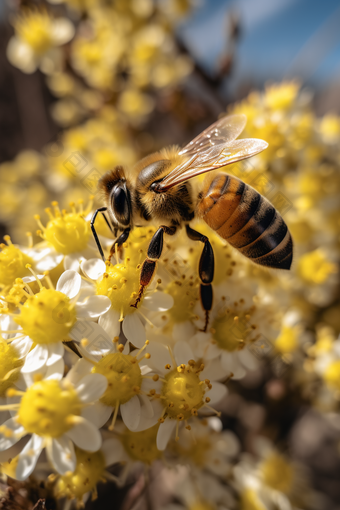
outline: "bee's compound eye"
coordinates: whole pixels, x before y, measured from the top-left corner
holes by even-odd
[[[127,195],[127,192],[123,186],[114,186],[112,193],[112,206],[115,215],[120,224],[128,225],[130,220],[130,216],[129,199]]]

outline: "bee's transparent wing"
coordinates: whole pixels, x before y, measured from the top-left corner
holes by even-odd
[[[226,144],[236,139],[242,132],[246,124],[246,116],[242,114],[233,114],[235,115],[226,116],[220,119],[206,129],[195,138],[178,153],[181,155],[186,155],[190,156],[199,152],[205,151],[211,147],[222,144]]]
[[[208,172],[250,157],[262,151],[268,147],[267,142],[259,139],[252,139],[243,139],[235,140],[229,143],[221,143],[210,147],[203,151],[198,151],[192,155],[182,163],[176,167],[162,180],[158,183],[155,191],[160,192],[164,192],[174,186],[201,174]]]

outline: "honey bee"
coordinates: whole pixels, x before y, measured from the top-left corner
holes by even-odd
[[[201,218],[220,236],[241,253],[257,264],[271,268],[290,269],[293,255],[292,238],[285,222],[269,201],[249,185],[236,177],[223,172],[216,172],[217,169],[250,157],[264,150],[268,145],[265,141],[257,139],[236,139],[245,127],[246,119],[245,115],[231,115],[222,118],[210,126],[181,150],[176,147],[168,148],[147,156],[130,169],[120,166],[108,172],[99,180],[98,187],[103,196],[106,205],[95,212],[91,222],[91,226],[101,257],[105,259],[94,225],[97,214],[102,213],[108,225],[117,237],[112,246],[108,260],[110,260],[117,246],[121,246],[127,239],[132,228],[156,222],[160,226],[152,238],[144,261],[141,268],[139,293],[133,306],[137,307],[143,295],[145,287],[149,285],[156,271],[157,262],[162,254],[164,234],[173,236],[178,228],[185,227],[188,237],[204,244],[199,264],[200,290],[201,302],[206,315],[204,332],[207,328],[213,299],[212,283],[214,274],[214,253],[208,238],[190,227],[190,222],[195,218]],[[213,172],[206,176],[202,183],[192,178],[207,172]],[[107,211],[109,220],[105,215]]]

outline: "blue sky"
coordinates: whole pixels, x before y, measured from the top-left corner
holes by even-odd
[[[179,28],[179,34],[197,60],[209,70],[212,70],[223,50],[225,25],[227,13],[233,10],[239,13],[242,24],[242,37],[237,49],[237,58],[231,86],[235,87],[238,83],[249,78],[259,82],[280,79],[284,77],[300,75],[304,82],[315,86],[340,78],[340,5],[339,0],[200,0],[200,4],[191,16]]]

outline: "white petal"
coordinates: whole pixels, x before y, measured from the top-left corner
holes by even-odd
[[[100,398],[106,390],[108,383],[106,377],[102,375],[97,373],[92,373],[94,374],[89,374],[84,377],[75,388],[78,394],[78,396],[83,403],[90,403]]]
[[[186,341],[190,338],[195,334],[195,326],[189,321],[185,321],[183,322],[174,324],[172,334],[174,340],[177,341]]]
[[[201,373],[201,379],[205,379],[206,378],[212,380],[223,380],[227,378],[230,374],[230,372],[225,370],[222,366],[220,357],[209,361],[206,363],[204,363],[205,367],[203,371]]]
[[[165,450],[171,435],[173,432],[175,428],[176,424],[176,420],[174,419],[165,419],[165,421],[164,422],[160,424],[157,435],[157,446],[158,450],[162,451]]]
[[[247,368],[251,370],[255,370],[259,365],[259,363],[255,356],[246,348],[245,348],[240,351],[239,351],[238,355],[239,359],[243,365]]]
[[[93,355],[97,354],[97,355],[101,357],[112,350],[112,342],[109,336],[103,329],[100,325],[92,321],[77,321],[76,323],[70,332],[69,335],[72,339],[79,342],[86,337],[87,341],[86,350]]]
[[[92,423],[85,419],[82,419],[82,421],[67,432],[66,435],[74,442],[76,446],[86,451],[94,452],[98,450],[101,446],[102,440],[100,432],[98,430]]]
[[[112,407],[106,406],[100,402],[96,402],[86,407],[82,411],[82,416],[89,421],[94,424],[97,428],[101,428],[107,422],[110,417],[112,413]]]
[[[57,362],[52,365],[48,366],[45,372],[44,376],[44,380],[49,380],[53,379],[56,380],[60,380],[63,378],[64,372],[65,364],[63,359],[59,359]]]
[[[222,366],[228,374],[233,374],[233,379],[237,380],[243,378],[247,372],[241,364],[236,353],[223,351],[221,355],[221,362]]]
[[[123,321],[122,328],[124,334],[128,341],[132,343],[137,347],[141,347],[145,344],[146,338],[146,334],[144,326],[141,321],[137,313],[133,313],[126,316]]]
[[[16,339],[15,337],[11,343],[11,345],[15,348],[19,355],[19,359],[20,359],[27,355],[31,347],[33,342],[28,336],[22,338]]]
[[[75,31],[74,26],[71,21],[66,18],[58,18],[53,21],[53,26],[51,34],[56,45],[62,45],[66,43],[71,40],[74,35]]]
[[[76,466],[76,457],[73,444],[71,440],[67,437],[63,436],[58,438],[53,439],[49,446],[46,449],[49,460],[56,471],[61,475],[65,474],[68,471],[74,471]]]
[[[174,303],[173,297],[171,295],[164,292],[158,291],[150,295],[146,295],[143,302],[143,305],[152,311],[157,311],[162,312],[166,311],[172,307]]]
[[[165,366],[169,364],[172,366],[173,364],[168,348],[164,345],[156,342],[150,342],[147,347],[147,351],[151,356],[149,360],[147,360],[147,364],[151,367],[157,372],[161,372],[162,373],[166,372]],[[174,368],[176,367],[171,367]]]
[[[16,470],[16,480],[23,481],[29,477],[33,471],[35,467],[44,445],[44,439],[34,433],[19,455],[18,462]]]
[[[67,374],[65,378],[68,383],[70,382],[74,385],[78,384],[82,378],[90,373],[93,367],[93,364],[83,358],[82,359],[78,359],[72,367]]]
[[[186,342],[180,341],[175,344],[175,345],[173,349],[174,356],[177,363],[177,365],[183,364],[187,364],[189,360],[191,360],[195,358],[195,357],[190,346]]]
[[[136,395],[129,400],[129,401],[124,404],[120,404],[120,410],[122,418],[124,422],[128,429],[132,431],[136,430],[139,424],[141,413],[141,406],[140,401],[137,395]]]
[[[110,309],[111,303],[110,299],[106,296],[99,296],[95,295],[88,298],[87,302],[81,303],[76,303],[76,310],[77,318],[82,319],[86,319],[91,320],[95,319],[104,314]]]
[[[57,342],[47,346],[48,350],[48,358],[46,364],[46,366],[50,366],[54,364],[59,361],[63,357],[64,353],[64,347],[62,343],[63,342]]]
[[[26,283],[30,283],[35,282],[38,278],[38,280],[42,280],[44,277],[44,275],[38,274],[35,276],[26,276],[22,278],[23,282]]]
[[[236,455],[237,455],[240,450],[240,443],[238,439],[234,433],[226,430],[222,432],[221,437],[223,440],[218,443],[219,447],[219,451],[220,451],[227,456],[232,457]]]
[[[80,265],[79,258],[80,253],[78,253],[74,254],[66,255],[64,259],[64,269],[67,270],[72,270],[78,272],[79,272]]]
[[[22,373],[28,373],[37,371],[45,365],[48,359],[48,355],[49,353],[48,349],[47,344],[38,344],[29,352],[25,360],[25,362],[21,370]]]
[[[106,266],[103,260],[102,260],[98,258],[94,258],[92,259],[86,260],[82,262],[80,267],[85,275],[89,278],[93,280],[97,280],[106,270]]]
[[[146,415],[146,413],[141,413],[141,416],[139,424],[135,432],[140,431],[146,430],[154,426],[158,421],[159,416],[161,416],[163,409],[164,409],[162,405],[159,401],[158,399],[157,399],[150,402],[153,409],[153,416],[151,417]]]
[[[100,326],[104,329],[111,339],[115,337],[120,335],[120,324],[119,320],[120,316],[119,312],[111,308],[108,312],[101,316],[100,317],[98,322]]]
[[[8,60],[13,66],[17,67],[27,74],[33,73],[37,69],[37,65],[34,58],[34,54],[32,48],[28,44],[24,43],[16,37],[12,37],[9,42],[7,48],[6,52]]]
[[[17,422],[14,416],[3,423],[2,426],[5,429],[9,429],[11,432],[10,437],[6,437],[0,433],[0,451],[6,450],[18,442],[21,437],[25,434],[24,427]]]
[[[71,299],[72,299],[78,295],[80,290],[81,284],[81,278],[80,274],[75,271],[71,270],[67,270],[62,273],[57,283],[56,290],[63,293]]]
[[[141,415],[145,415],[146,417],[151,418],[154,416],[154,410],[150,401],[149,397],[148,397],[145,395],[138,395],[141,405]]]
[[[213,405],[223,399],[226,395],[228,391],[225,385],[215,381],[211,383],[212,385],[212,389],[207,392],[207,396],[211,399],[209,404]]]
[[[123,446],[121,442],[116,438],[111,438],[103,441],[102,449],[105,459],[105,465],[110,466],[125,459],[125,451]]]
[[[53,269],[58,266],[63,259],[64,255],[55,253],[47,256],[43,258],[38,262],[35,265],[35,269],[40,272],[45,271],[49,271]]]

